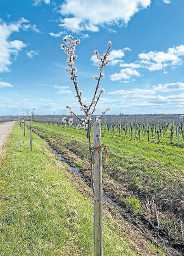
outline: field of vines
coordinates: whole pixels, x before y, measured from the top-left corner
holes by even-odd
[[[169,122],[165,121],[159,122],[110,122],[104,121],[102,124],[103,156],[103,181],[104,199],[109,201],[116,206],[121,215],[145,233],[150,235],[150,239],[159,243],[165,248],[170,247],[173,251],[172,255],[182,255],[184,252],[184,170],[184,124],[181,122]],[[75,124],[62,124],[49,122],[34,122],[33,131],[47,142],[54,152],[64,161],[77,170],[79,176],[91,187],[91,178],[88,148],[86,141],[86,129]]]

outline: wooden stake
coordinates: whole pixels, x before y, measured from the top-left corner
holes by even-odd
[[[30,120],[30,149],[32,152],[32,123],[33,113],[31,113]]]
[[[26,122],[24,117],[24,138],[26,134],[25,128],[26,126]]]
[[[103,256],[103,226],[102,207],[103,192],[102,187],[102,159],[101,138],[101,124],[100,120],[97,119],[94,124],[94,157],[93,176],[94,196],[94,255],[97,256]]]

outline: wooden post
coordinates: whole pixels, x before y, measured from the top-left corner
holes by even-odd
[[[97,256],[103,256],[103,227],[102,206],[103,193],[102,186],[102,159],[101,138],[101,123],[97,118],[94,124],[94,158],[93,175],[94,195],[94,255]]]
[[[30,120],[30,149],[32,152],[32,125],[33,113],[31,113]]]
[[[24,138],[26,134],[25,128],[26,126],[26,122],[24,117]]]
[[[19,121],[19,125],[21,129],[21,122],[22,122],[20,117]]]

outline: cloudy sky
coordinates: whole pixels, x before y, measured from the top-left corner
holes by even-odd
[[[60,46],[65,35],[70,34],[80,39],[81,43],[77,50],[78,57],[77,64],[79,78],[85,100],[89,101],[96,82],[92,79],[97,71],[96,63],[93,53],[96,48],[102,53],[111,39],[113,47],[110,57],[110,62],[105,71],[105,75],[102,85],[105,92],[98,108],[99,113],[109,106],[112,114],[126,113],[130,114],[139,113],[184,113],[184,10],[184,0],[64,0],[0,0],[0,115],[13,114],[19,114],[30,111],[33,107],[38,114],[61,114],[66,113],[66,105],[72,106],[75,111],[79,111],[71,84],[66,71],[66,58]]]

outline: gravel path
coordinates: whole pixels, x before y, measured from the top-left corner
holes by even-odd
[[[6,140],[8,137],[8,136],[10,133],[13,126],[14,122],[3,122],[5,123],[0,123],[0,152],[2,151],[3,147],[4,143],[5,145]]]

